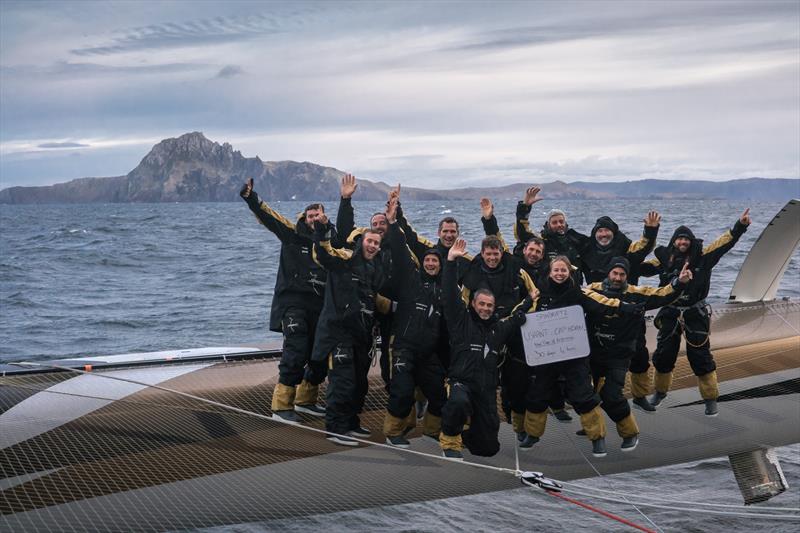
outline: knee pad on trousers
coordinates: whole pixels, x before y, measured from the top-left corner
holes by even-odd
[[[617,431],[620,437],[625,438],[631,437],[635,436],[639,434],[639,429],[635,419],[632,413],[626,417],[618,422],[616,424]]]
[[[317,385],[312,385],[309,381],[303,380],[296,388],[294,402],[297,405],[312,405],[317,403],[318,398],[319,386]]]
[[[654,386],[656,391],[662,393],[667,393],[670,389],[673,378],[673,372],[663,373],[656,371],[654,381]]]
[[[605,420],[601,412],[599,407],[596,407],[588,412],[580,415],[581,424],[588,438],[593,441],[599,438],[605,437],[606,431]]]
[[[716,371],[713,371],[698,377],[698,385],[701,396],[704,400],[716,400],[719,396],[718,384]]]
[[[650,377],[648,372],[636,373],[630,373],[631,393],[634,398],[642,398],[650,394]]]
[[[524,429],[527,434],[536,437],[541,437],[545,430],[547,419],[547,411],[537,412],[526,411],[524,419]]]
[[[273,391],[271,407],[272,411],[279,411],[292,410],[294,407],[294,403],[296,391],[295,387],[278,383],[277,383]]]

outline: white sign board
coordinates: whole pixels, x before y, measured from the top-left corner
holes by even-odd
[[[526,322],[521,328],[527,363],[530,367],[588,356],[590,349],[583,309],[576,305],[547,311],[543,311],[527,314]]]

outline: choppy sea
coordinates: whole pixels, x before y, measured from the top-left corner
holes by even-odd
[[[278,261],[279,241],[256,221],[243,202],[193,204],[0,205],[0,362],[100,355],[239,344],[278,339],[266,326]],[[225,531],[300,530],[468,531],[570,530],[617,531],[625,526],[579,508],[519,489],[496,493],[308,518],[298,521],[240,526]],[[715,268],[709,302],[722,306],[752,243],[783,204],[693,200],[579,201],[544,201],[534,206],[530,225],[539,228],[547,211],[555,206],[567,212],[569,225],[588,234],[597,216],[611,215],[629,237],[638,238],[646,211],[656,209],[663,215],[659,244],[666,244],[676,225],[689,224],[697,236],[710,242],[732,225],[744,209],[750,206],[753,223],[736,247]],[[643,492],[661,494],[670,499],[704,498],[715,503],[742,503],[726,458],[722,458],[588,480],[585,484],[630,493]],[[651,528],[686,531],[731,531],[768,527],[773,531],[796,531],[797,523],[780,523],[723,515],[706,516],[665,509],[642,508],[647,519],[628,506],[606,503],[604,507]],[[418,231],[435,241],[437,220],[448,214],[459,220],[470,251],[476,253],[482,234],[478,201],[470,202],[406,202],[403,210]],[[774,506],[800,507],[800,444],[778,450],[791,489],[769,503]],[[777,296],[800,298],[800,252],[794,253]],[[496,213],[505,237],[511,242],[515,200],[496,200]],[[381,209],[380,202],[355,202],[357,224],[366,224],[371,213]],[[302,210],[304,202],[281,202],[273,206],[290,219]],[[328,213],[333,219],[337,205],[330,204]]]

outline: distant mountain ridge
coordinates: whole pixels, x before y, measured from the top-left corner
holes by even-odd
[[[265,163],[258,157],[246,158],[228,143],[219,144],[208,139],[199,131],[160,141],[155,145],[134,170],[123,176],[100,178],[83,178],[48,186],[7,188],[0,191],[0,203],[11,204],[163,202],[205,202],[238,201],[238,191],[247,178],[252,177],[260,196],[274,200],[333,200],[339,197],[339,181],[344,171],[307,162],[282,161]],[[648,180],[621,182],[554,182],[545,184],[548,198],[592,199],[615,198],[712,198],[762,200],[782,200],[800,196],[800,179],[773,179],[752,178],[722,182]],[[408,187],[403,190],[404,197],[413,200],[451,200],[474,199],[484,196],[500,199],[519,198],[530,183],[520,183],[497,187],[473,187],[449,190],[434,190]],[[357,196],[363,200],[381,200],[386,198],[390,184],[360,180]]]

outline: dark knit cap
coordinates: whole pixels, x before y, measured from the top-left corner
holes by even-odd
[[[618,267],[623,269],[628,275],[630,272],[630,264],[628,260],[624,257],[617,256],[617,257],[612,258],[608,268],[608,272]]]

